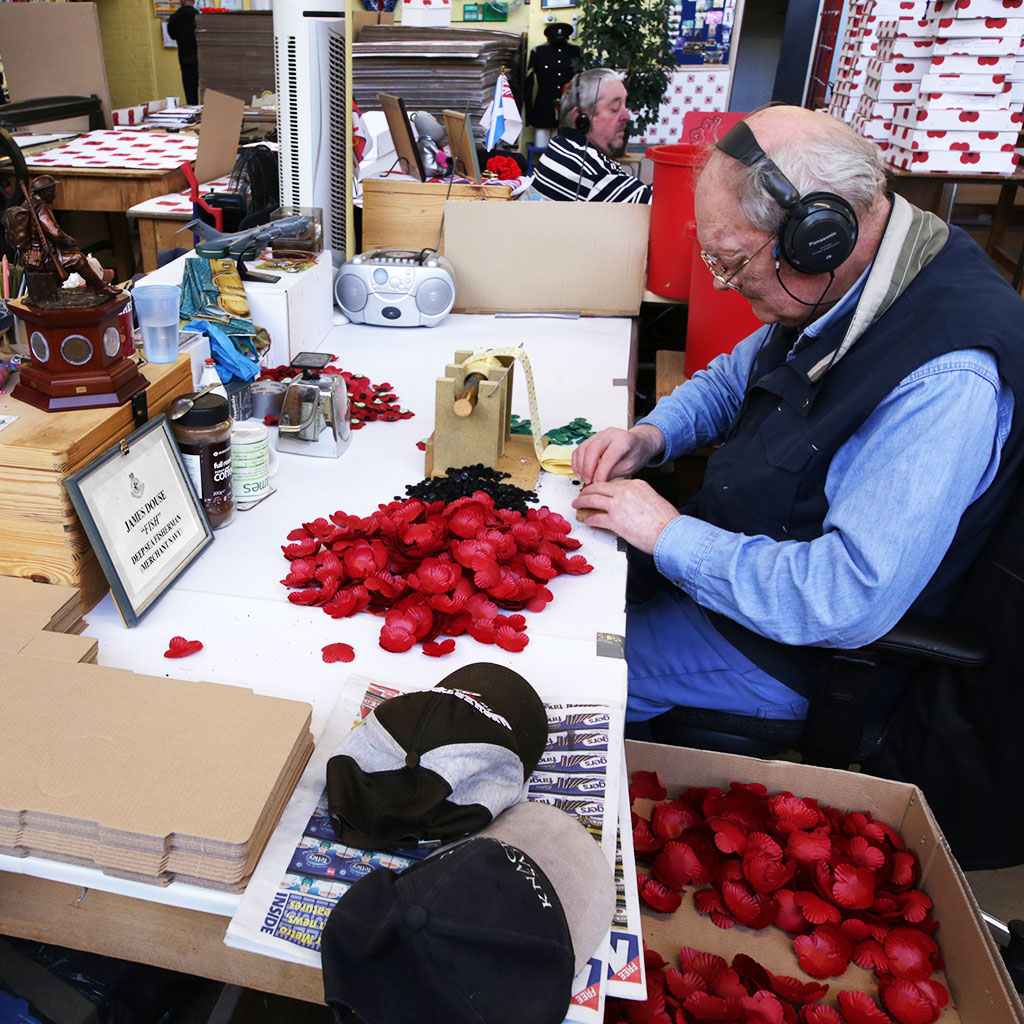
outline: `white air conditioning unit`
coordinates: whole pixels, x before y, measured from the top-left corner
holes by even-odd
[[[344,0],[332,0],[312,6],[312,0],[274,0],[273,13],[275,77],[278,97],[278,133],[280,169],[280,199],[282,206],[317,207],[323,209],[324,245],[333,251],[336,263],[346,258],[347,221],[350,208],[351,159],[346,128],[351,115],[351,100],[346,75],[346,50]]]

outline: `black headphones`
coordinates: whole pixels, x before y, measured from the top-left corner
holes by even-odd
[[[581,97],[581,89],[584,79],[591,72],[605,70],[601,68],[593,68],[578,73],[569,84],[573,87],[572,106],[576,107],[578,112],[572,126],[582,134],[587,135],[593,125],[588,114],[578,108]],[[594,100],[595,106],[600,93],[600,83]]]
[[[832,272],[852,254],[858,235],[858,221],[852,206],[842,197],[830,192],[814,192],[802,197],[793,185],[761,148],[745,121],[740,121],[715,144],[718,149],[749,167],[759,165],[759,179],[767,192],[786,213],[779,232],[779,243],[782,257],[798,271],[810,274]]]

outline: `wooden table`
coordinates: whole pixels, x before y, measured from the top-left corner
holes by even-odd
[[[141,269],[135,256],[134,245],[126,212],[131,207],[145,200],[181,190],[188,185],[182,170],[158,171],[123,169],[90,170],[44,166],[35,167],[28,161],[29,173],[49,173],[59,181],[55,206],[56,210],[104,212],[114,255],[115,280],[126,280]]]
[[[999,186],[1000,192],[988,237],[984,246],[985,251],[996,264],[1011,270],[1016,269],[1017,259],[1001,251],[1000,246],[1012,215],[1015,196],[1019,186],[1024,183],[1024,168],[1020,167],[1011,175],[929,173],[912,172],[888,167],[894,179],[894,191],[921,208],[935,213],[948,222],[955,202],[957,187],[965,183]]]
[[[431,431],[436,376],[457,349],[510,346],[525,340],[536,376],[537,396],[545,424],[561,424],[583,414],[595,424],[628,424],[634,356],[632,324],[628,319],[530,320],[453,315],[431,330],[390,332],[362,325],[337,326],[319,347],[374,380],[391,379],[403,403],[418,413],[412,420],[376,425],[357,433],[341,461],[281,453],[275,494],[218,533],[216,542],[136,628],[125,630],[108,595],[89,613],[86,634],[98,640],[100,665],[204,679],[310,702],[316,735],[337,699],[339,676],[323,664],[320,649],[323,618],[281,599],[278,537],[314,513],[332,509],[367,509],[423,475],[423,456],[415,442]],[[114,956],[312,1002],[323,1001],[321,971],[227,946],[223,939],[230,917],[230,894],[212,893],[201,911],[175,882],[165,890],[109,877],[51,860],[37,877],[23,861],[0,868],[0,933]],[[591,530],[583,551],[595,568],[594,582],[565,579],[552,606],[530,621],[531,645],[512,657],[465,640],[444,672],[468,660],[509,660],[527,678],[579,679],[580,693],[590,693],[595,679],[616,676],[625,692],[625,662],[599,649],[598,638],[624,633],[625,562],[612,535]],[[385,680],[400,674],[421,683],[438,670],[429,658],[399,661],[378,646],[379,621],[369,615],[346,620],[347,635],[360,653],[359,672]],[[214,656],[198,667],[184,659],[171,665],[162,656],[167,636],[203,633]],[[545,504],[568,516],[574,491],[569,477],[547,477],[539,488]],[[514,411],[529,416],[526,387],[517,382]],[[563,387],[565,366],[576,367],[574,389]],[[267,646],[256,640],[277,630],[281,639]],[[153,276],[171,275],[173,265]],[[552,668],[559,656],[567,667]]]

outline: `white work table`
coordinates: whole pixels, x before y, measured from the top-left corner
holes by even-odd
[[[560,575],[548,585],[555,598],[542,613],[526,613],[529,645],[518,655],[459,636],[454,653],[439,659],[424,656],[418,645],[402,655],[385,652],[377,643],[383,619],[366,613],[335,621],[318,608],[292,605],[280,581],[288,571],[281,549],[296,526],[339,510],[364,517],[424,478],[424,453],[415,446],[433,431],[435,381],[458,351],[523,345],[533,369],[542,428],[553,429],[583,416],[595,427],[629,424],[634,352],[632,320],[624,319],[564,319],[452,315],[435,328],[397,329],[337,324],[318,347],[335,355],[334,365],[391,386],[402,406],[417,414],[409,420],[371,422],[354,432],[349,448],[336,460],[280,452],[274,494],[215,533],[215,541],[135,627],[126,630],[109,593],[86,617],[88,635],[99,640],[99,663],[140,673],[245,686],[257,692],[311,703],[314,738],[319,736],[350,671],[384,682],[431,686],[461,665],[483,660],[506,664],[539,689],[588,697],[588,685],[625,696],[625,661],[598,655],[598,634],[624,633],[625,559],[611,535],[576,522],[570,502],[578,490],[570,477],[541,473],[537,502],[567,517],[594,572],[583,576]],[[32,858],[1,858],[0,909],[0,929],[305,998],[319,999],[316,971],[223,947],[223,930],[240,897],[175,883],[163,889],[108,877],[96,870]],[[202,640],[203,651],[178,661],[162,657],[171,636]],[[324,664],[321,648],[338,640],[351,644],[357,653],[352,664]],[[512,412],[530,417],[525,380],[516,364]]]

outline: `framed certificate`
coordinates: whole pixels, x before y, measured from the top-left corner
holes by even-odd
[[[65,487],[106,576],[119,611],[127,627],[134,626],[213,540],[213,534],[189,475],[185,469],[165,415],[159,415],[64,481]]]

